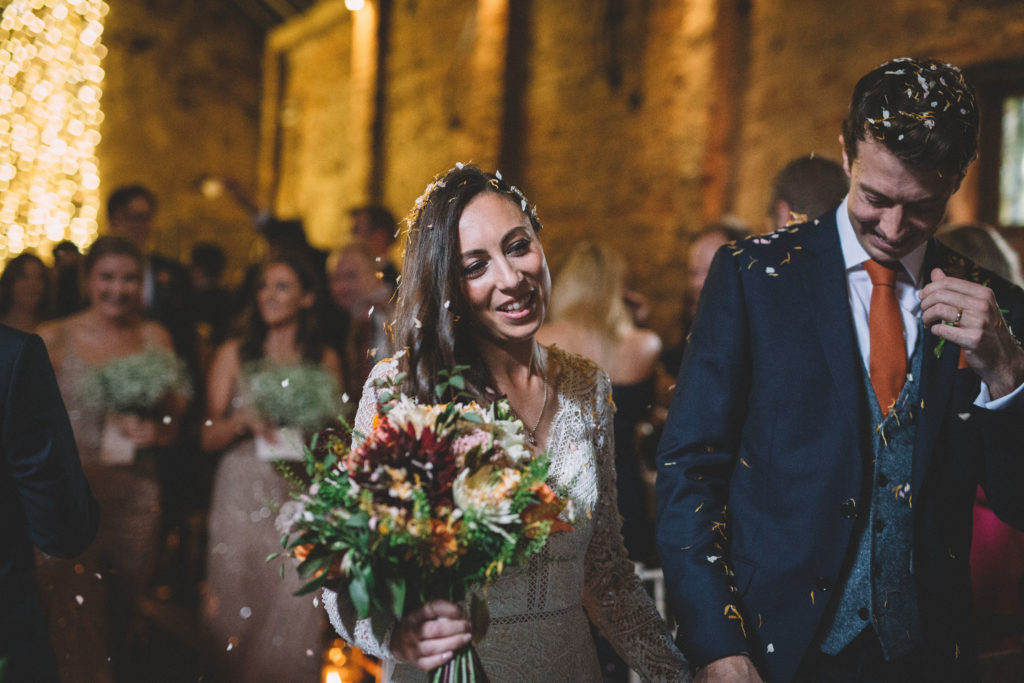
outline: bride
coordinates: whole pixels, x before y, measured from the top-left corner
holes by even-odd
[[[540,221],[519,190],[473,166],[459,164],[430,185],[411,213],[396,314],[394,343],[406,353],[377,364],[366,384],[355,423],[356,432],[368,433],[376,407],[375,380],[406,373],[396,388],[422,402],[432,402],[440,371],[462,364],[471,367],[464,375],[467,391],[486,404],[504,395],[525,426],[529,440],[552,455],[549,482],[568,489],[578,513],[572,531],[551,536],[544,550],[523,567],[509,569],[485,591],[491,618],[487,635],[476,647],[492,683],[559,680],[601,681],[601,674],[587,620],[588,616],[629,665],[646,680],[689,681],[688,667],[626,556],[616,504],[610,379],[587,359],[536,343],[535,334],[545,318],[551,278],[539,238]],[[383,660],[388,681],[425,681],[425,671],[441,665],[471,639],[471,626],[463,606],[436,599],[395,622],[380,642],[374,636],[368,620],[357,620],[346,591],[325,590],[325,606],[340,636]]]

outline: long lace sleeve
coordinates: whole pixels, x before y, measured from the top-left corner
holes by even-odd
[[[393,660],[388,645],[394,624],[389,625],[382,638],[378,640],[375,636],[369,619],[358,619],[355,610],[347,593],[343,586],[340,593],[325,587],[323,594],[323,602],[331,623],[341,638],[354,645],[367,654],[386,660]],[[377,389],[375,382],[379,379],[394,376],[397,372],[397,363],[389,358],[376,364],[365,383],[355,419],[354,429],[356,433],[353,438],[368,434],[372,427],[372,421],[377,409]]]
[[[594,439],[599,491],[594,513],[594,533],[585,555],[583,603],[590,618],[629,666],[646,681],[691,681],[687,660],[674,644],[667,627],[635,572],[624,545],[616,500],[613,431],[613,409],[610,380],[603,372],[597,370],[596,391],[594,398]]]

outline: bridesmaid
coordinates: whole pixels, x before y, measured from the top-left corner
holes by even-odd
[[[215,354],[207,380],[206,422],[201,435],[202,448],[209,453],[221,453],[214,479],[208,525],[207,577],[203,591],[203,621],[216,681],[316,682],[319,678],[323,615],[314,606],[312,598],[297,598],[292,595],[301,585],[293,571],[283,580],[265,558],[280,547],[280,534],[274,526],[274,508],[289,498],[289,483],[273,462],[258,459],[253,437],[270,434],[272,428],[250,410],[240,389],[247,363],[260,361],[284,365],[317,364],[341,382],[340,360],[336,352],[324,345],[316,316],[316,277],[301,257],[282,252],[264,263],[242,337],[226,341]]]
[[[141,299],[142,256],[135,245],[121,237],[103,236],[92,245],[83,264],[89,305],[82,312],[41,325],[39,333],[46,343],[68,412],[85,473],[102,511],[97,540],[74,562],[42,557],[38,575],[63,681],[139,680],[145,665],[145,627],[138,607],[152,575],[159,548],[160,495],[152,460],[127,464],[110,464],[101,457],[102,433],[108,416],[119,431],[138,448],[170,446],[176,438],[186,401],[177,397],[166,407],[162,420],[126,415],[109,416],[84,402],[77,389],[89,370],[117,358],[133,355],[148,349],[172,350],[170,336],[159,323],[143,319]]]

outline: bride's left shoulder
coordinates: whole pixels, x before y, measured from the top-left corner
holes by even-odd
[[[600,387],[610,383],[606,374],[595,362],[588,358],[562,349],[555,345],[545,347],[548,354],[549,364],[553,363],[557,371],[560,383],[564,386],[580,383],[590,386]]]

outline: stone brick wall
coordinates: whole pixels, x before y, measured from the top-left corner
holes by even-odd
[[[673,342],[684,273],[683,256],[687,236],[707,220],[729,213],[763,229],[772,176],[791,157],[812,152],[839,159],[839,125],[857,77],[890,56],[933,56],[969,67],[997,59],[1024,59],[1024,4],[1005,0],[866,0],[858,3],[788,0],[379,0],[349,18],[340,0],[321,0],[314,10],[271,33],[269,53],[289,67],[278,90],[329,93],[336,99],[307,97],[301,111],[265,98],[264,152],[262,167],[275,203],[307,218],[316,242],[329,247],[348,238],[342,208],[373,199],[404,215],[431,176],[460,160],[473,160],[485,167],[498,166],[535,201],[546,227],[544,241],[555,273],[575,241],[600,238],[621,251],[632,265],[635,286],[653,300],[652,326]],[[386,40],[375,100],[365,86],[355,96],[370,117],[347,119],[335,100],[351,96],[347,71],[359,60],[373,61],[379,34]],[[952,218],[973,218],[977,195],[970,177],[952,209]],[[358,14],[379,10],[372,23],[359,28]],[[274,120],[303,128],[296,138]],[[303,35],[299,42],[283,41],[284,34]]]
[[[251,223],[242,210],[227,198],[207,199],[198,190],[199,181],[205,174],[229,174],[255,189],[263,43],[263,31],[247,20],[234,4],[225,0],[110,0],[103,39],[108,51],[102,65],[106,73],[102,105],[105,116],[101,129],[102,141],[97,151],[103,200],[118,185],[142,182],[157,194],[160,204],[153,241],[159,250],[187,261],[191,244],[198,239],[213,240],[228,249],[231,269],[236,273],[246,261],[253,239]]]

